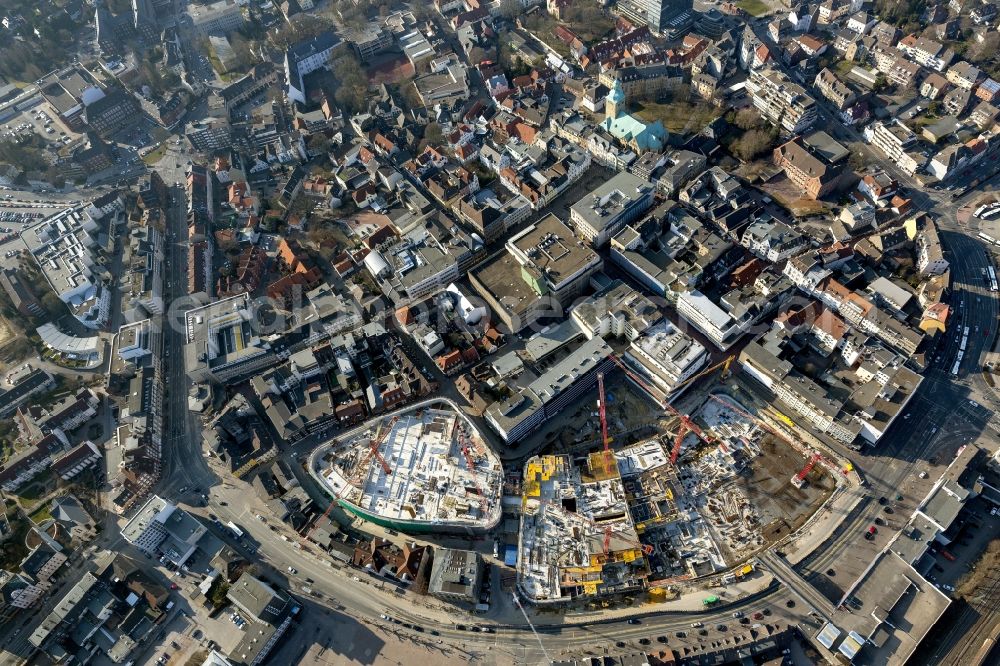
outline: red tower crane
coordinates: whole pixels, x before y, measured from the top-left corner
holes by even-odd
[[[608,432],[606,409],[606,403],[603,373],[598,373],[597,378],[599,394],[599,413],[601,426],[605,474],[611,476],[612,456],[610,448],[610,439]]]
[[[364,474],[367,469],[368,464],[373,457],[377,460],[386,475],[390,475],[393,471],[385,459],[378,450],[385,439],[389,434],[395,424],[399,419],[399,415],[395,415],[390,421],[387,427],[381,428],[370,441],[369,450],[365,456],[355,468],[356,472],[352,479],[355,483],[360,480],[360,475]]]
[[[693,432],[708,445],[712,443],[701,429],[686,415],[681,413],[668,402],[665,395],[660,401],[661,406],[672,414],[680,419],[681,428],[674,441],[674,445],[671,454],[671,463],[675,465],[679,455],[681,443],[688,432]],[[648,393],[653,396],[664,395],[662,391],[652,388],[626,365],[620,358],[613,354],[608,357],[635,382]],[[728,371],[729,363],[725,361],[717,365],[725,365]]]
[[[813,453],[813,454],[799,473],[798,473],[792,478],[791,482],[795,487],[800,488],[805,484],[805,480],[809,473],[823,456],[819,453]]]
[[[460,449],[473,480],[474,488],[478,496],[481,510],[484,514],[488,514],[486,497],[481,488],[475,473],[475,462],[472,456],[472,452],[470,449],[471,444],[466,437],[463,431],[458,431]]]

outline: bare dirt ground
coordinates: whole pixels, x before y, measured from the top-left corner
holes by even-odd
[[[807,478],[807,484],[801,489],[795,488],[789,480],[805,466],[806,460],[796,451],[776,438],[768,437],[762,443],[762,455],[753,461],[750,475],[740,477],[738,482],[747,494],[759,513],[765,542],[773,542],[782,538],[799,527],[811,516],[833,491],[835,484],[829,473],[818,465],[813,468]]]
[[[787,177],[782,174],[773,178],[767,182],[759,185],[761,189],[790,211],[794,215],[798,217],[824,213],[829,209],[823,202],[802,197],[802,191],[790,181]]]

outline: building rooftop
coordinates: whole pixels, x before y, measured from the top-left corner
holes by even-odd
[[[621,171],[595,189],[572,206],[571,211],[573,217],[582,219],[597,232],[601,231],[633,202],[653,191],[653,184],[628,172]]]
[[[557,291],[571,280],[601,261],[595,251],[577,239],[569,227],[552,214],[547,214],[528,228],[512,237],[507,243],[508,250],[524,268],[520,273],[524,276],[526,270],[530,275],[530,279],[545,291]]]
[[[923,577],[895,553],[883,551],[877,557],[874,563],[849,590],[847,596],[852,596],[860,605],[860,611],[852,613],[844,623],[844,630],[858,634],[864,642],[859,647],[847,637],[842,644],[844,649],[834,645],[835,650],[859,650],[851,662],[860,666],[871,665],[900,666],[908,661],[922,640],[943,614],[950,604],[948,597]]]

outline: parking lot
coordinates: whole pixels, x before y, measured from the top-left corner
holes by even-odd
[[[7,140],[22,140],[33,134],[37,135],[51,144],[58,144],[67,145],[73,142],[78,136],[62,123],[53,109],[46,104],[38,104],[5,121],[2,130],[2,139]]]

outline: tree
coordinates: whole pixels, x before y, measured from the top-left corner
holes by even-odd
[[[1000,33],[993,31],[982,33],[982,41],[970,40],[966,54],[967,58],[974,62],[980,62],[988,60],[994,56],[1000,47]]]
[[[761,127],[762,119],[755,109],[748,107],[738,110],[735,115],[734,123],[740,130],[746,130],[755,129]]]
[[[249,40],[238,32],[234,32],[229,38],[230,45],[233,51],[236,69],[245,70],[252,66],[255,62],[255,58],[251,50],[251,44]]]
[[[327,136],[319,132],[310,136],[307,142],[307,148],[310,152],[318,154],[328,152],[331,142]]]
[[[361,64],[352,53],[340,56],[331,63],[331,69],[340,84],[334,95],[338,105],[350,113],[357,113],[365,109],[368,89],[368,81]]]
[[[65,303],[63,303],[55,293],[51,291],[48,291],[41,296],[40,301],[42,305],[51,316],[53,318],[58,318],[66,314],[67,310]]]
[[[469,50],[468,57],[469,63],[472,65],[477,65],[483,61],[489,59],[486,51],[479,47],[474,47]]]
[[[751,161],[771,148],[775,138],[775,132],[761,129],[750,129],[743,134],[740,138],[733,142],[731,149],[734,155],[743,161]]]
[[[424,129],[424,135],[418,147],[421,152],[426,146],[440,146],[443,140],[443,133],[439,124],[435,122],[429,122]]]

